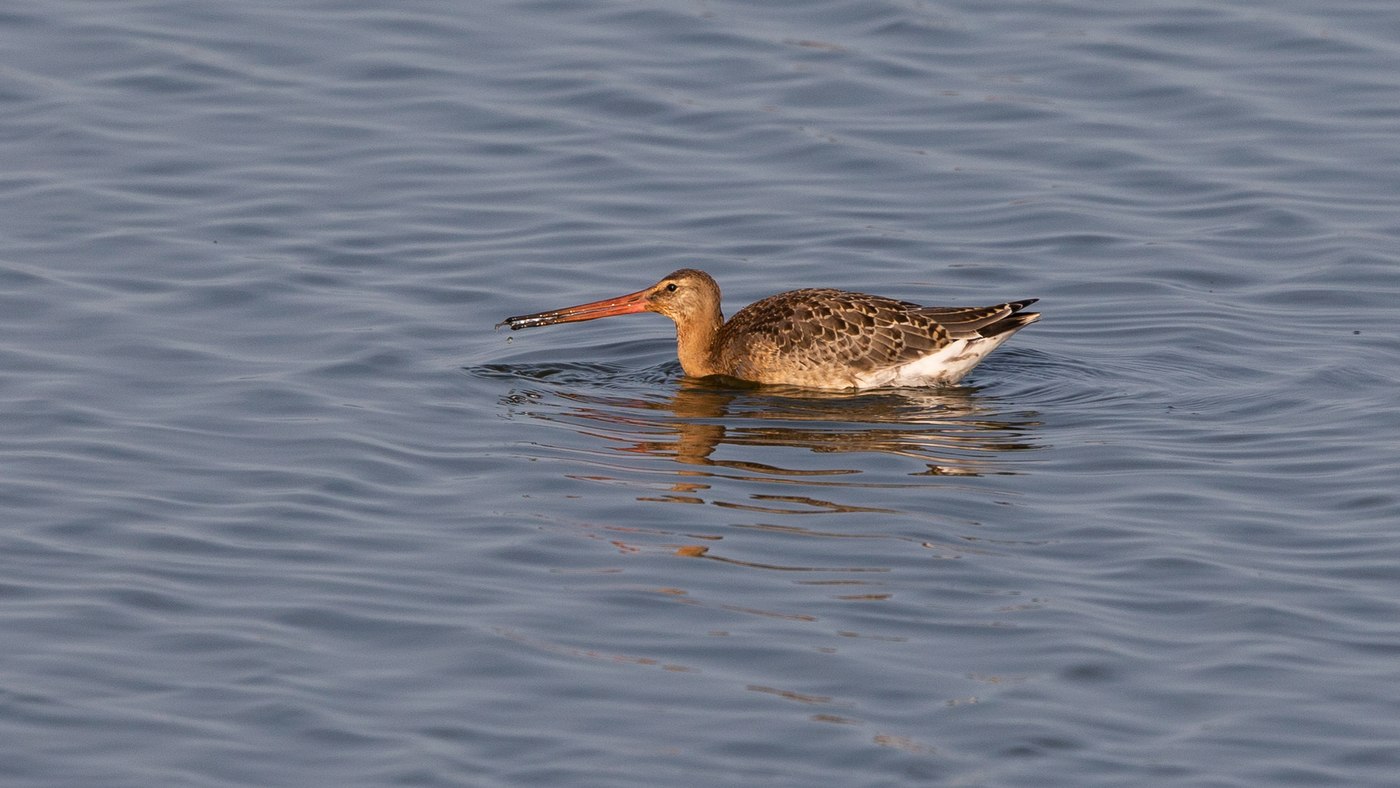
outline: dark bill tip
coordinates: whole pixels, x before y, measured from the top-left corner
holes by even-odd
[[[537,315],[510,316],[494,326],[497,330],[502,326],[507,326],[512,330],[518,330],[524,328],[543,325],[547,325],[553,322],[549,318]]]

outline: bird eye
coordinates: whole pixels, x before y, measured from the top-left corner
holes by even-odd
[[[669,292],[674,292],[679,288],[675,283],[668,283],[665,289]]]

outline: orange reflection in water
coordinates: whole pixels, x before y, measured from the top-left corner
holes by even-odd
[[[969,480],[1019,473],[1021,458],[1041,448],[1033,439],[1040,425],[1035,413],[1004,413],[997,401],[969,388],[897,390],[845,394],[774,388],[743,388],[685,378],[668,385],[619,394],[585,386],[504,398],[518,414],[567,428],[573,435],[558,445],[530,444],[566,464],[566,478],[629,491],[637,502],[713,506],[735,512],[738,519],[724,523],[722,530],[693,526],[682,532],[664,515],[658,519],[639,509],[636,520],[655,530],[687,540],[651,546],[681,556],[783,572],[862,572],[871,568],[750,559],[687,543],[697,539],[717,541],[741,528],[828,539],[896,539],[940,559],[981,551],[965,533],[953,539],[932,538],[921,526],[936,517],[925,490],[956,485],[978,495],[996,492]],[[833,518],[838,527],[814,528],[792,522],[791,518]],[[607,537],[622,554],[635,554],[639,545]],[[602,532],[625,530],[628,526],[615,521],[590,527]],[[714,518],[686,518],[690,523],[714,522]],[[877,593],[850,599],[881,599]],[[920,525],[907,527],[910,516]]]
[[[815,455],[872,454],[908,458],[924,466],[908,475],[974,476],[1015,472],[1005,460],[1008,454],[1041,448],[1030,437],[1040,425],[1032,414],[1000,415],[972,389],[956,388],[840,394],[768,387],[757,389],[726,388],[710,382],[683,379],[669,397],[656,398],[560,393],[572,406],[555,417],[610,443],[617,452],[668,458],[680,463],[768,476],[791,477],[809,485],[821,477],[836,477],[861,473],[861,467],[786,468],[748,458],[713,458],[720,447],[797,449]]]

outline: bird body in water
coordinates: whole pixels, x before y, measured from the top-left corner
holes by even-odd
[[[863,389],[887,386],[929,386],[955,383],[1017,331],[1040,318],[1039,313],[1021,311],[1038,299],[1027,299],[980,307],[929,307],[875,295],[823,288],[793,290],[758,300],[724,321],[719,287],[712,277],[700,270],[682,269],[635,293],[557,310],[506,318],[502,323],[513,330],[648,311],[665,315],[676,323],[678,356],[686,375],[698,377],[721,375],[757,383],[835,390]]]

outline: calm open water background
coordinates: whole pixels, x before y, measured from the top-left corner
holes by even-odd
[[[0,782],[7,786],[686,785],[1393,785],[1400,770],[1400,87],[1400,10],[1391,2],[1168,3],[644,0],[396,3],[55,0],[0,9]],[[631,291],[684,264],[710,270],[725,288],[727,311],[788,287],[830,284],[945,305],[1037,296],[1044,315],[955,389],[821,396],[716,387],[680,375],[669,322],[651,315],[512,334],[491,329],[501,317]]]

